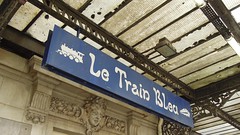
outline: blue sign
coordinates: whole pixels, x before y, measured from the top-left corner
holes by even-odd
[[[188,102],[167,90],[150,80],[143,76],[97,49],[58,27],[55,26],[53,33],[49,37],[48,43],[46,47],[45,54],[43,61],[43,66],[50,70],[84,85],[91,87],[96,90],[114,97],[119,99],[130,104],[134,105],[138,107],[157,114],[161,116],[181,123],[188,126],[193,127],[193,121],[190,106]]]

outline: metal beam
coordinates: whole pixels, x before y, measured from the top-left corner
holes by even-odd
[[[225,5],[222,0],[208,0],[208,1],[213,8],[220,17],[224,23],[233,35],[237,42],[240,43],[240,28],[236,21],[234,19],[230,12]]]
[[[232,76],[230,77],[222,80],[218,82],[213,83],[209,85],[195,90],[194,94],[197,99],[198,100],[205,99],[211,96],[213,96],[217,94],[220,94],[226,92],[230,90],[236,89],[240,87],[240,74],[236,74],[238,75]]]
[[[40,56],[43,56],[45,47],[44,48],[43,43],[40,42],[33,38],[28,36],[17,30],[9,26],[7,26],[3,32],[2,37],[7,40],[12,42],[12,43],[16,44],[33,52]]]
[[[235,127],[235,128],[240,129],[240,122],[235,119],[230,115],[222,110],[213,103],[208,101],[200,101],[196,103],[194,103],[196,104],[192,106],[193,117],[194,117],[195,122],[201,119],[202,118],[213,115],[213,116],[218,117]]]
[[[65,3],[61,1],[48,0],[48,1],[44,0],[43,3],[37,0],[29,0],[29,2],[50,14],[61,21],[65,23],[74,29],[80,29],[82,33],[88,37],[101,45],[111,51],[123,58],[132,63],[149,74],[161,81],[182,94],[189,99],[194,99],[191,88],[185,84],[153,62],[149,60],[143,55],[139,53],[128,45],[126,44],[122,41],[93,22],[89,19],[81,14],[76,12],[76,10],[65,4]]]
[[[1,3],[0,8],[0,39],[1,37],[1,36],[4,30],[8,23],[11,19],[13,16],[17,11],[20,8],[21,4],[16,0],[5,0]]]

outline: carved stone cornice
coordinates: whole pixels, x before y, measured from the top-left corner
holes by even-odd
[[[50,102],[51,96],[43,92],[39,91],[35,91],[32,98],[31,102],[26,114],[26,119],[32,121],[34,124],[43,123],[46,121],[46,118],[48,114]]]
[[[35,124],[41,123],[45,123],[46,119],[46,115],[42,113],[38,113],[33,111],[27,111],[26,115],[26,119],[30,121]]]
[[[115,130],[122,133],[125,133],[126,127],[126,122],[122,120],[120,120],[116,118],[109,116],[107,116],[107,120],[106,125],[107,128]]]
[[[56,113],[70,117],[74,118],[78,120],[80,119],[83,114],[83,108],[79,105],[72,103],[70,103],[61,99],[56,97],[53,97],[51,98],[50,111]]]

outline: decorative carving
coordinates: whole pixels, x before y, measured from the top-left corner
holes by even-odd
[[[65,101],[55,97],[52,97],[51,101],[50,110],[50,111],[55,112],[57,113],[66,115],[71,117],[80,118],[80,115],[81,117],[83,111],[81,107],[78,105],[71,103],[69,103]]]
[[[43,111],[48,111],[49,109],[50,99],[51,99],[50,95],[47,94],[39,91],[35,91],[34,95],[33,96],[31,104],[31,108],[37,109]]]
[[[26,119],[29,120],[31,120],[34,124],[43,123],[45,122],[46,116],[42,114],[40,114],[33,112],[28,111],[26,115]]]
[[[175,123],[164,120],[163,123],[162,127],[163,135],[189,135],[191,131],[191,128],[182,126],[182,125]]]
[[[92,97],[87,100],[85,105],[82,107],[84,107],[87,120],[84,120],[84,125],[87,129],[86,130],[86,135],[92,135],[92,131],[93,132],[99,131],[106,123],[107,119],[106,115],[105,117],[106,105],[105,100],[99,97]]]
[[[107,128],[115,130],[119,132],[125,133],[126,127],[126,123],[123,121],[113,117],[105,115],[106,106],[105,102],[102,98],[98,97],[92,97],[88,99],[83,107],[77,104],[71,103],[68,102],[63,100],[56,97],[51,97],[50,111],[67,116],[74,118],[87,128],[87,129],[86,133],[89,135],[99,130],[103,127],[106,126]]]
[[[48,94],[49,91],[46,90],[47,93],[41,91],[38,90],[43,87],[40,86],[40,84],[36,84],[36,88],[33,89],[35,89],[33,93],[30,105],[28,109],[27,108],[26,118],[27,120],[31,120],[34,124],[40,123],[44,123],[46,120],[46,116],[48,115],[49,111],[50,102],[51,98],[51,95]]]
[[[107,119],[106,126],[108,128],[113,129],[119,132],[125,133],[126,123],[123,121],[119,120],[119,119],[108,116],[107,115]]]

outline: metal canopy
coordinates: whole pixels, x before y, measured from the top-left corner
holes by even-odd
[[[209,7],[204,7],[198,8],[194,0],[152,0],[148,1],[132,0],[116,0],[108,1],[100,0],[96,1],[92,0],[78,0],[74,2],[67,0],[58,1],[50,0],[43,0],[43,2],[36,0],[31,0],[20,7],[20,4],[13,0],[11,1],[4,0],[1,4],[1,22],[1,41],[2,47],[15,52],[24,57],[29,58],[31,55],[36,54],[41,56],[44,48],[44,43],[47,39],[48,31],[53,29],[53,25],[57,25],[75,35],[79,29],[81,31],[80,38],[143,75],[163,86],[167,89],[185,98],[193,103],[193,112],[196,119],[194,131],[205,134],[238,134],[240,131],[240,120],[238,115],[240,99],[239,92],[240,58],[228,44],[225,40],[225,33],[229,33],[234,35],[238,40],[239,25],[233,19],[230,12],[240,6],[240,0],[223,0],[221,3],[211,0],[207,4],[211,4],[210,8],[216,8],[214,12],[215,16],[208,17]],[[166,58],[154,49],[159,40],[164,37],[170,40],[177,53],[173,56]],[[15,10],[7,10],[11,7]],[[20,43],[18,39],[22,39]]]

